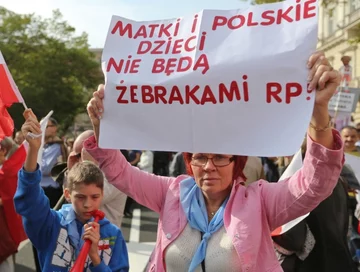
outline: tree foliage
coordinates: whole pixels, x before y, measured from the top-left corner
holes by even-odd
[[[75,29],[63,20],[61,13],[57,10],[53,12],[52,18],[44,19],[33,14],[22,15],[14,13],[0,6],[0,48],[16,83],[28,107],[31,107],[39,118],[44,116],[51,110],[55,110],[53,115],[65,129],[70,126],[78,113],[83,112],[92,90],[102,79],[99,63],[95,60],[95,56],[90,52],[86,33],[76,37]],[[15,122],[16,127],[19,128],[23,122],[22,112],[23,106],[16,104],[11,107],[10,112]]]

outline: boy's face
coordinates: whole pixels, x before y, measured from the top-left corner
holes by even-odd
[[[99,209],[103,196],[103,192],[101,188],[98,187],[94,184],[87,185],[83,184],[76,185],[74,190],[71,191],[67,188],[64,189],[64,194],[67,201],[71,202],[77,216],[77,219],[83,223],[84,223],[91,219],[92,215],[92,212]]]

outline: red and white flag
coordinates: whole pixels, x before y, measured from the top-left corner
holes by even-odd
[[[11,106],[14,103],[23,103],[24,101],[23,97],[19,91],[17,86],[14,81],[10,72],[7,66],[1,51],[0,52],[0,98],[3,103],[7,107]]]
[[[22,223],[22,220],[20,215],[16,213],[13,200],[16,191],[18,178],[18,172],[24,164],[28,150],[28,142],[25,140],[8,160],[5,161],[0,169],[0,195],[3,205],[6,221],[12,240],[18,245],[23,241],[27,239]],[[44,118],[40,122],[42,134],[39,136],[42,137],[42,144],[38,154],[38,163],[41,164],[41,157],[44,141],[44,137],[47,124],[49,119],[53,112],[54,111],[50,111],[48,115]]]
[[[16,213],[13,201],[17,186],[18,172],[21,168],[24,162],[25,162],[26,154],[27,153],[24,145],[22,144],[13,154],[11,157],[4,162],[0,170],[0,195],[3,205],[6,221],[12,240],[18,245],[23,241],[27,239],[22,223],[22,220],[20,215]]]
[[[12,119],[8,112],[7,111],[6,107],[2,102],[0,98],[0,142],[4,137],[9,136],[11,136],[13,132],[14,128],[14,124]]]
[[[14,124],[12,119],[6,109],[14,103],[24,103],[24,100],[19,91],[17,86],[14,81],[8,68],[0,50],[0,140],[7,136],[11,136],[13,132],[14,128]]]

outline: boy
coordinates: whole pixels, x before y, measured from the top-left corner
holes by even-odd
[[[93,222],[91,213],[99,208],[103,195],[103,187],[104,177],[100,169],[94,164],[90,162],[83,162],[76,165],[69,171],[67,186],[64,190],[65,199],[71,204],[64,204],[59,212],[50,209],[49,201],[40,186],[41,174],[37,160],[38,153],[41,143],[41,137],[33,138],[26,136],[29,147],[25,163],[18,175],[18,187],[14,199],[17,212],[22,216],[25,229],[30,240],[37,249],[42,271],[54,271],[58,272],[69,271],[73,265],[86,239],[92,242],[90,250],[83,271],[99,272],[108,271],[129,271],[128,255],[125,241],[119,228],[112,224],[105,218],[97,223]],[[40,125],[31,110],[26,110],[24,114],[27,118],[22,127],[22,131],[25,136],[30,132],[34,134],[41,134]]]

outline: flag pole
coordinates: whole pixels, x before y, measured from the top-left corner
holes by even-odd
[[[23,100],[22,105],[23,105],[25,110],[29,109],[28,108],[25,102]]]
[[[338,108],[340,103],[341,96],[343,89],[341,86],[338,86],[339,90],[338,92],[338,96],[335,106],[335,111],[333,119],[333,127],[336,127],[336,122],[338,115],[338,110],[339,112]]]

